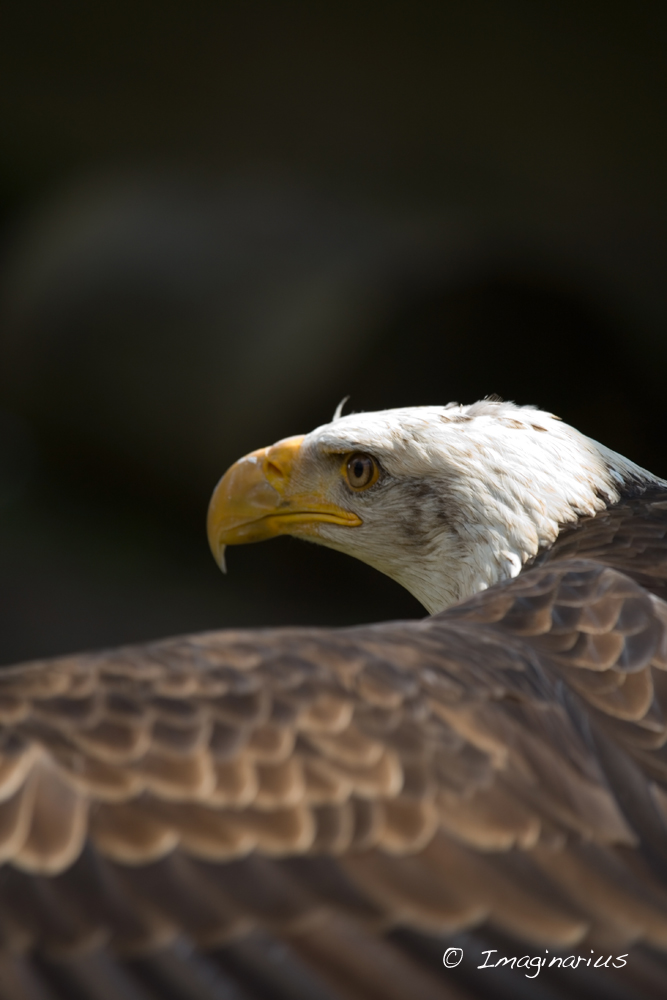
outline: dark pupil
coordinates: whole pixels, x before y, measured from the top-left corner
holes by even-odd
[[[354,476],[356,479],[360,479],[364,476],[366,463],[362,460],[357,460],[354,464]]]

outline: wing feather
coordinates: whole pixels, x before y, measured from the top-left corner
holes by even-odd
[[[28,946],[53,953],[100,944],[127,951],[163,945],[180,933],[207,947],[259,929],[299,936],[297,951],[324,954],[324,945],[303,930],[315,919],[334,929],[351,912],[369,933],[399,925],[442,935],[487,923],[530,942],[555,947],[586,941],[645,942],[667,950],[667,607],[629,576],[592,560],[555,559],[429,620],[348,629],[214,633],[10,668],[0,673],[0,857],[6,876],[0,882],[0,939],[8,947]]]

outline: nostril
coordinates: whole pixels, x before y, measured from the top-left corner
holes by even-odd
[[[265,478],[273,488],[280,492],[286,489],[292,474],[295,460],[303,437],[284,440],[261,451],[262,470]]]
[[[266,458],[265,463],[265,475],[274,477],[278,476],[280,477],[284,477],[285,473],[276,463]]]

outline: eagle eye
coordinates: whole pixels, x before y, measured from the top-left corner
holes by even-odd
[[[377,480],[379,475],[379,469],[377,463],[371,456],[361,453],[355,453],[348,459],[345,469],[348,483],[353,489],[358,490],[366,489],[373,485]]]

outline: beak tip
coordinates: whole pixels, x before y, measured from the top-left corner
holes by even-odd
[[[225,574],[227,573],[227,569],[225,556],[225,552],[226,546],[221,544],[218,551],[217,560],[218,564],[221,571]]]

